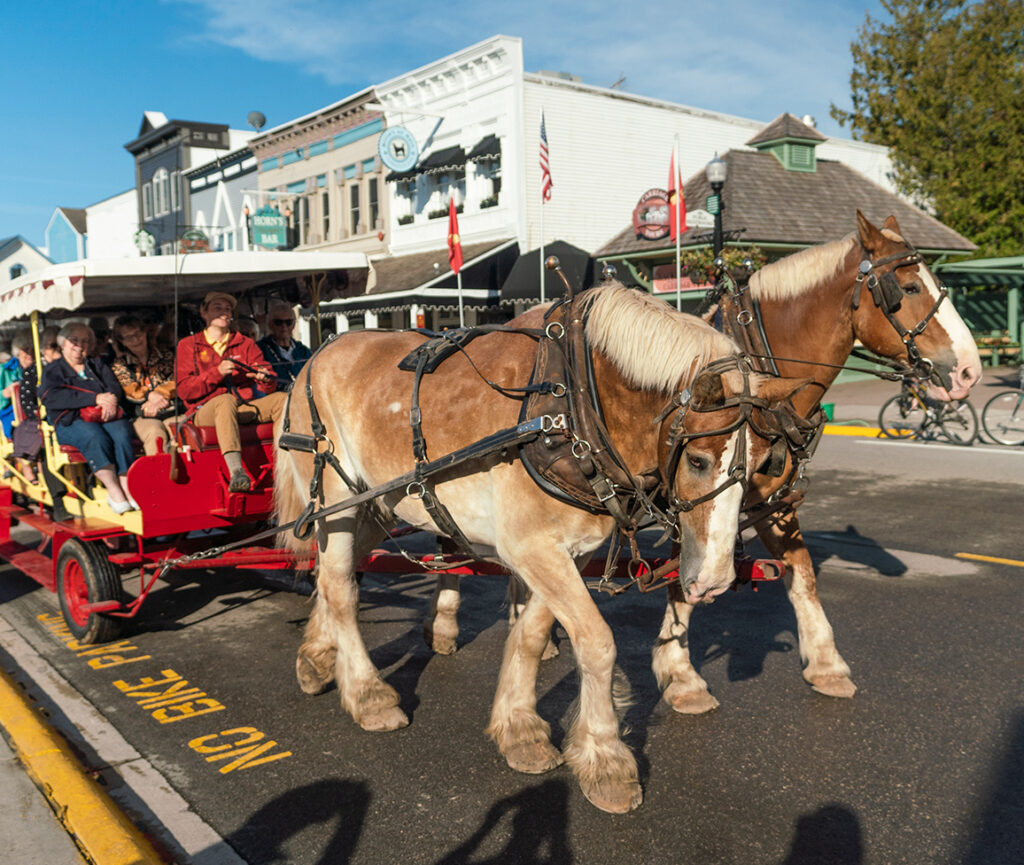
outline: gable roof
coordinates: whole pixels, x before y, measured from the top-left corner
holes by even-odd
[[[79,235],[85,235],[87,232],[87,216],[86,209],[58,207],[57,209],[64,215],[68,222]]]
[[[42,252],[32,243],[20,235],[13,235],[6,238],[0,239],[0,260],[2,260],[14,252],[13,247],[20,243],[28,247],[41,257],[47,261],[52,260]]]
[[[968,253],[978,248],[972,242],[922,210],[911,205],[840,162],[818,159],[816,172],[789,171],[769,152],[730,151],[722,157],[728,164],[728,180],[721,190],[724,203],[722,219],[724,232],[738,231],[742,243],[813,245],[841,238],[856,230],[856,213],[859,208],[869,220],[879,226],[890,214],[896,218],[908,242],[923,251]],[[599,258],[671,248],[668,238],[652,241],[637,237],[631,224],[595,253]],[[711,190],[703,171],[690,177],[684,185],[686,201],[690,210],[703,205]],[[680,238],[683,246],[706,243],[707,228],[692,228]]]

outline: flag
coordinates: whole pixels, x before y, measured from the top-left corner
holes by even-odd
[[[674,150],[670,162],[670,173],[668,191],[668,210],[670,233],[670,238],[675,241],[677,234],[677,223],[679,234],[683,233],[687,230],[685,196],[675,159]]]
[[[453,197],[449,199],[449,213],[448,236],[447,240],[449,252],[448,256],[451,269],[455,274],[458,274],[463,264],[463,256],[456,210]]]
[[[553,184],[549,164],[548,146],[544,116],[542,111],[540,130],[540,145],[539,156],[541,172],[541,189],[542,203],[550,201],[551,197],[551,192]]]

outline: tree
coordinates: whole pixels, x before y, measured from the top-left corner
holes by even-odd
[[[845,127],[848,123],[855,138],[891,147],[897,187],[938,218],[979,245],[978,256],[1024,255],[1024,4],[1019,0],[880,0],[892,20],[887,22],[867,16],[851,49],[853,64],[851,79],[852,110],[848,112],[831,105],[830,115]]]

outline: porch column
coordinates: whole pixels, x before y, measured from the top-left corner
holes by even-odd
[[[1021,336],[1021,314],[1020,297],[1021,291],[1020,287],[1009,287],[1007,294],[1007,331],[1012,342],[1019,343]]]

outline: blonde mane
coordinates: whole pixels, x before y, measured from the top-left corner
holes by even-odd
[[[844,265],[848,253],[859,240],[854,233],[844,238],[806,249],[773,262],[753,274],[749,283],[752,296],[759,300],[779,301],[802,295],[840,272]]]
[[[679,312],[663,301],[614,283],[591,289],[586,300],[588,312],[585,334],[592,345],[614,363],[630,385],[641,389],[670,393],[683,382],[688,384],[696,373],[711,360],[738,352],[738,345],[697,317]]]

